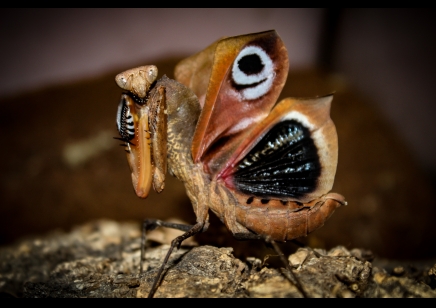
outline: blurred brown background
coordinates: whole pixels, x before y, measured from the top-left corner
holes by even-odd
[[[290,74],[282,96],[312,96],[335,92],[332,113],[339,135],[339,164],[334,190],[346,196],[349,206],[338,209],[325,226],[306,238],[309,244],[328,248],[340,244],[349,248],[358,247],[372,250],[378,256],[399,259],[413,259],[436,258],[434,221],[436,214],[434,181],[436,166],[434,134],[436,127],[433,117],[436,110],[431,91],[435,78],[436,24],[434,10],[354,9],[12,9],[2,9],[1,34],[3,42],[0,60],[0,117],[2,149],[1,154],[0,245],[5,245],[23,236],[40,234],[59,228],[67,230],[74,225],[101,218],[139,221],[147,217],[165,218],[176,217],[192,223],[195,219],[183,188],[174,178],[169,178],[165,191],[159,195],[153,193],[147,200],[138,200],[133,191],[124,151],[112,137],[116,136],[115,115],[120,92],[114,81],[115,74],[132,67],[145,64],[156,64],[162,73],[171,76],[176,61],[202,49],[220,37],[276,29],[288,48],[290,63]],[[226,232],[220,223],[213,219],[213,226],[226,237]],[[239,245],[231,240],[226,242],[212,238],[209,243]]]

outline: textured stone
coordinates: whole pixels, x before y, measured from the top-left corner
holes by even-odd
[[[30,298],[45,297],[147,297],[156,274],[170,245],[150,241],[145,254],[143,273],[139,276],[140,236],[140,225],[133,223],[119,223],[107,220],[99,220],[78,227],[67,233],[55,232],[42,237],[24,240],[18,243],[0,248],[0,296],[5,297],[26,297]],[[285,277],[283,268],[266,267],[260,259],[250,257],[243,261],[233,257],[233,248],[206,246],[186,246],[174,251],[167,265],[163,279],[154,297],[228,297],[257,298],[268,297],[303,297],[295,286]],[[398,271],[399,265],[392,266],[392,275],[385,269],[372,265],[373,256],[370,252],[356,248],[351,250],[338,246],[328,251],[320,249],[300,248],[288,258],[293,266],[293,272],[309,297],[436,297],[436,291],[430,286],[434,281],[436,265],[415,270],[413,274],[403,265],[403,271]]]

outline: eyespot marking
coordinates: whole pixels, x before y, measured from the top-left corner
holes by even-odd
[[[234,61],[232,67],[232,78],[235,88],[240,91],[244,99],[249,100],[255,100],[266,94],[270,89],[274,79],[275,75],[273,62],[269,55],[260,47],[254,45],[243,48]]]

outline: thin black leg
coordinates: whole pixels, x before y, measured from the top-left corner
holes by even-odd
[[[274,240],[267,236],[265,239],[266,242],[271,244],[276,253],[278,254],[282,262],[285,266],[289,275],[286,275],[287,279],[296,286],[299,291],[304,295],[302,296],[306,298],[309,296],[308,295],[303,288],[300,282],[293,272],[293,271],[289,263],[284,256],[284,255],[280,248]]]
[[[143,221],[142,227],[141,250],[139,269],[139,274],[142,274],[143,270],[143,263],[145,256],[146,236],[147,231],[150,231],[155,229],[160,226],[179,230],[187,232],[188,231],[192,228],[193,228],[193,225],[182,224],[167,222],[156,219],[147,219]]]
[[[149,294],[147,298],[152,298],[163,276],[163,272],[166,264],[174,248],[176,247],[179,249],[182,242],[186,239],[193,236],[198,233],[202,231],[204,226],[204,223],[197,223],[188,231],[184,234],[174,239],[171,243],[170,249],[169,249],[165,258],[161,266],[155,279]]]

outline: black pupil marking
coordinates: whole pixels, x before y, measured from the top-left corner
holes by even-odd
[[[245,56],[238,61],[238,66],[241,71],[248,75],[258,74],[259,73],[263,70],[264,66],[260,58],[257,54],[252,54]]]
[[[282,200],[288,197],[298,198],[315,190],[317,186],[318,179],[321,173],[321,167],[317,149],[308,129],[299,122],[295,120],[286,120],[275,125],[246,156],[243,160],[240,161],[234,174],[234,182],[237,189],[246,194],[266,199],[270,198]]]

